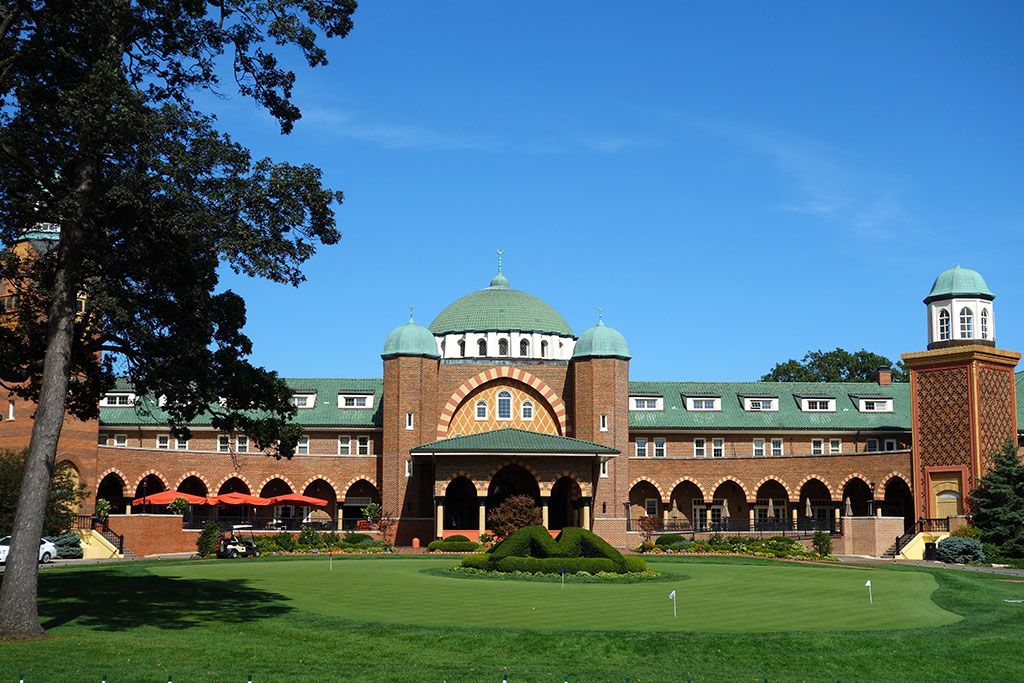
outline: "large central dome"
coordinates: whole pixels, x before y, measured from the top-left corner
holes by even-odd
[[[507,278],[499,272],[487,288],[467,295],[451,303],[434,319],[429,328],[434,335],[457,334],[469,332],[512,331],[551,334],[569,337],[574,336],[570,327],[563,317],[549,305],[540,299],[522,291],[511,289]]]

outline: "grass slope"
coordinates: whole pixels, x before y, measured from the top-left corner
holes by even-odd
[[[1002,601],[1024,597],[1024,584],[1004,582],[987,575],[904,569],[868,571],[717,558],[655,561],[656,570],[692,577],[679,583],[680,623],[672,622],[667,594],[673,583],[566,585],[459,580],[418,572],[452,559],[338,559],[329,573],[323,560],[186,563],[133,563],[110,567],[47,570],[41,577],[41,609],[50,639],[0,645],[0,680],[14,680],[24,670],[27,682],[97,680],[104,671],[110,681],[165,681],[169,671],[176,681],[243,681],[251,670],[255,682],[336,679],[407,681],[498,681],[507,669],[510,683],[525,681],[598,681],[732,680],[823,680],[929,681],[939,679],[1024,680],[1024,662],[1011,653],[1024,638],[1024,607]],[[876,587],[875,611],[868,611],[863,584],[868,577]]]

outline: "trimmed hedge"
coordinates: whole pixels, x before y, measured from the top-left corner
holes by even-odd
[[[670,533],[661,535],[656,539],[655,544],[658,546],[673,546],[687,542],[686,538],[680,534]]]
[[[463,558],[461,565],[468,568],[483,570],[489,569],[490,557],[486,554],[480,553],[467,556],[468,557]]]
[[[428,550],[434,552],[477,552],[480,548],[480,544],[472,541],[462,541],[447,539],[443,540],[436,540],[428,544]]]
[[[449,536],[443,539],[445,541],[452,541],[469,542],[472,540],[467,537],[463,535],[456,534],[456,535]]]
[[[500,572],[514,572],[556,574],[560,574],[563,569],[569,574],[584,572],[595,574],[600,572],[611,573],[624,573],[618,564],[609,559],[603,558],[541,558],[509,556],[501,560],[494,565],[494,569]]]
[[[463,566],[500,572],[559,573],[564,569],[568,573],[622,573],[646,571],[646,566],[642,558],[624,558],[622,554],[601,538],[589,531],[578,527],[568,527],[562,530],[557,539],[553,539],[547,529],[542,526],[523,527],[493,548],[490,554],[472,556],[463,560]]]

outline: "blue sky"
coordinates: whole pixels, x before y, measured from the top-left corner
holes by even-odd
[[[330,43],[330,67],[299,71],[295,99],[305,114],[292,135],[282,138],[271,120],[238,96],[211,103],[224,128],[258,155],[316,164],[347,197],[338,214],[343,240],[315,256],[299,289],[225,276],[223,283],[246,296],[255,361],[289,376],[379,376],[382,340],[415,303],[417,321],[427,325],[451,300],[485,286],[496,269],[494,250],[501,247],[511,285],[547,300],[579,333],[595,322],[597,306],[631,344],[633,379],[755,380],[775,363],[820,348],[868,349],[894,358],[926,344],[924,297],[937,273],[957,263],[981,271],[996,294],[997,343],[1024,351],[1024,290],[1017,261],[1024,233],[1024,52],[1020,40],[1024,3],[953,3],[663,3],[450,1],[373,3],[365,0],[349,38]]]

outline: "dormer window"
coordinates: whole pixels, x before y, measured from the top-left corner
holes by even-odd
[[[801,398],[801,409],[805,412],[835,412],[836,406],[836,400],[833,398]]]
[[[744,410],[751,412],[773,412],[778,410],[778,400],[774,397],[767,398],[762,396],[761,398],[744,398]]]
[[[687,410],[692,411],[721,411],[721,397],[687,397]]]
[[[858,398],[858,405],[860,412],[878,412],[889,413],[893,412],[893,404],[892,399],[886,398]]]
[[[351,393],[349,394],[339,394],[338,403],[338,407],[342,409],[369,409],[373,407],[373,394],[359,394]]]
[[[297,408],[302,409],[315,407],[316,399],[316,393],[296,393],[289,400],[290,403]]]
[[[105,407],[127,407],[134,406],[136,402],[136,394],[129,392],[120,392],[116,393],[109,393],[105,395],[102,404]]]
[[[644,411],[654,411],[663,410],[663,398],[651,396],[650,397],[638,396],[630,396],[631,410]]]

